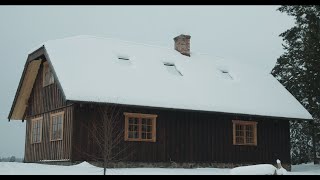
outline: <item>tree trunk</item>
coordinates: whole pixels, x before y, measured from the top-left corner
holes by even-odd
[[[316,150],[316,143],[315,128],[315,121],[314,119],[311,123],[312,133],[313,150],[313,154],[314,164],[319,164],[319,160],[317,159]]]

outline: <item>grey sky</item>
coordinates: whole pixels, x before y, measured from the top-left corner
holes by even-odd
[[[18,84],[28,52],[41,43],[48,40],[83,34],[111,37],[132,41],[161,46],[173,47],[173,38],[182,33],[191,34],[191,51],[211,54],[217,56],[235,59],[244,63],[254,64],[262,68],[267,73],[271,71],[277,59],[283,52],[281,44],[282,40],[278,35],[293,25],[293,19],[275,10],[279,6],[0,6],[0,13],[0,95],[0,156],[7,156],[12,155],[23,157],[25,134],[25,123],[18,121],[8,123],[7,118]]]

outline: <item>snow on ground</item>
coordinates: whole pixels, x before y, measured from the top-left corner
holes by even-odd
[[[0,175],[64,175],[102,175],[104,169],[93,166],[86,162],[77,165],[71,166],[43,165],[45,164],[28,163],[6,162],[0,162]],[[239,168],[235,168],[233,170],[225,168],[226,169],[218,168],[198,168],[194,169],[172,168],[122,168],[118,169],[107,169],[107,174],[110,175],[230,175],[236,169],[239,171]],[[301,165],[297,165],[293,166],[292,171],[287,173],[289,175],[296,175],[300,174],[305,175],[320,175],[320,165],[306,164]],[[263,165],[261,166],[258,165],[259,168],[252,168],[252,166],[250,171],[257,171],[261,172],[264,171]],[[253,174],[252,172],[248,172],[244,174]],[[237,172],[240,174],[244,172]],[[267,169],[271,169],[269,166]]]
[[[71,166],[43,165],[45,164],[27,163],[5,162],[0,162],[0,175],[29,175],[33,174],[38,175],[102,175],[104,169],[93,166],[86,162],[77,165]],[[191,169],[175,168],[121,168],[119,169],[107,169],[107,174],[112,175],[198,175],[196,174],[203,175],[212,175],[229,174],[230,169],[208,168]]]
[[[295,165],[292,167],[292,171],[287,173],[290,175],[320,175],[320,164],[314,165],[313,163],[309,163],[307,164]]]
[[[277,168],[270,164],[261,164],[257,165],[247,166],[238,167],[231,169],[230,172],[231,175],[274,175],[277,169]]]

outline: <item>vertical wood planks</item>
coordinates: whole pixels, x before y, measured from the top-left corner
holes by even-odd
[[[41,65],[29,100],[28,105],[26,127],[25,155],[25,162],[36,162],[42,160],[53,160],[70,159],[71,151],[71,144],[72,128],[71,126],[73,118],[73,107],[71,106],[63,108],[66,104],[65,100],[63,96],[61,90],[58,85],[58,80],[55,80],[55,83],[45,87],[44,88],[42,82],[43,74],[43,65]],[[64,111],[63,132],[63,139],[59,141],[50,141],[50,113],[54,113]],[[42,126],[42,139],[41,143],[31,144],[31,123],[30,119],[41,116],[43,117]],[[58,108],[62,109],[54,110]]]

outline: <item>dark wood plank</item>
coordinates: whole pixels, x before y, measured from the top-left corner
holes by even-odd
[[[42,85],[43,65],[41,65],[38,74],[31,94],[28,102],[27,117],[26,133],[25,150],[25,162],[36,162],[42,160],[51,160],[70,159],[71,151],[71,145],[72,129],[71,125],[73,120],[71,114],[73,114],[73,110],[72,106],[66,106],[66,102],[63,96],[62,90],[58,87],[58,80],[55,79],[55,83],[51,85],[44,87]],[[63,141],[50,141],[50,113],[54,113],[62,111],[65,112],[63,128]],[[41,116],[43,117],[42,124],[42,142],[37,144],[32,144],[30,139],[31,135],[31,119]],[[57,108],[61,108],[57,110]]]
[[[128,161],[145,162],[170,162],[170,160],[176,162],[205,162],[212,163],[217,162],[226,163],[275,163],[275,158],[280,157],[284,163],[290,162],[289,143],[282,142],[289,142],[289,122],[286,120],[279,120],[277,126],[274,125],[274,118],[248,117],[244,116],[222,115],[213,113],[195,112],[188,112],[169,110],[161,110],[124,106],[122,112],[146,113],[158,115],[157,122],[157,140],[155,143],[145,142],[127,142],[123,140],[122,144],[131,144],[135,155],[128,159]],[[91,153],[95,153],[92,147],[95,147],[94,143],[88,143],[90,136],[80,124],[86,123],[95,118],[99,118],[95,114],[97,113],[95,108],[90,110],[87,105],[80,106],[76,105],[74,111],[75,115],[73,140],[79,140],[74,144],[78,143],[84,151]],[[232,137],[233,130],[232,121],[234,119],[258,121],[258,146],[247,146],[233,145]],[[73,160],[90,160],[78,153],[80,152],[71,151],[74,153]],[[124,128],[124,119],[118,119],[121,123],[121,128]]]

